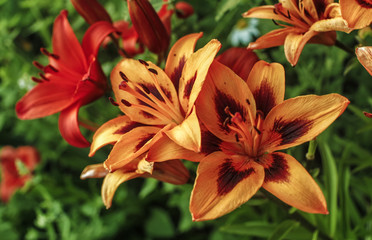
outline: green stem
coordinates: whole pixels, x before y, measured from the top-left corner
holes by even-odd
[[[308,152],[306,154],[306,159],[309,160],[314,160],[315,158],[315,154],[317,146],[317,142],[316,139],[314,139],[309,142]]]
[[[349,47],[345,45],[341,42],[337,40],[336,39],[335,46],[345,51],[346,52],[351,53],[349,54],[355,55],[355,51]]]

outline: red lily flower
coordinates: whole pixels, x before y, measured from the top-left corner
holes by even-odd
[[[0,187],[1,198],[3,202],[7,202],[16,190],[20,188],[32,177],[31,173],[34,169],[40,160],[39,154],[35,148],[28,146],[23,146],[16,149],[10,146],[6,146],[1,149],[0,154],[0,160],[2,175],[1,173],[2,179]],[[17,169],[16,164],[17,160],[21,161],[27,169],[27,173],[21,175]]]
[[[275,63],[271,64],[261,61],[255,64],[246,82],[236,75],[230,69],[215,60],[211,66],[202,91],[196,103],[197,115],[206,128],[220,140],[209,143],[205,142],[206,147],[211,146],[217,150],[201,160],[197,172],[197,176],[191,197],[190,210],[195,221],[214,219],[230,212],[247,201],[262,187],[286,203],[303,211],[313,213],[328,213],[324,196],[316,183],[301,164],[288,154],[277,151],[298,145],[314,138],[329,126],[345,109],[349,102],[346,98],[336,94],[330,94],[322,96],[309,95],[289,99],[284,101],[284,68],[279,64]]]
[[[53,53],[48,52],[45,48],[40,51],[49,57],[49,65],[43,67],[39,62],[34,62],[34,65],[44,71],[44,74],[40,73],[40,79],[34,77],[33,80],[39,83],[21,99],[17,102],[16,109],[17,116],[21,119],[33,119],[47,116],[61,111],[59,119],[59,128],[62,135],[65,140],[72,145],[78,147],[88,147],[90,144],[83,136],[80,131],[78,121],[78,112],[80,107],[89,103],[95,100],[103,95],[107,87],[106,78],[96,58],[100,44],[105,37],[116,30],[110,23],[102,21],[94,24],[89,28],[85,34],[81,46],[79,43],[67,19],[67,11],[63,10],[54,22],[53,33]]]

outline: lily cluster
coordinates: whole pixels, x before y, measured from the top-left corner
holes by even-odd
[[[336,93],[324,95],[308,95],[285,99],[285,71],[281,64],[261,61],[252,50],[284,45],[285,56],[293,66],[297,64],[300,54],[306,43],[336,44],[336,31],[348,32],[369,25],[372,6],[369,0],[341,0],[339,4],[329,0],[280,0],[277,5],[256,7],[244,13],[243,17],[272,19],[275,24],[283,27],[261,37],[246,48],[232,48],[217,56],[222,44],[215,38],[196,51],[197,40],[202,37],[202,33],[195,33],[184,36],[175,42],[167,55],[164,69],[161,65],[132,57],[147,49],[157,55],[160,63],[165,58],[171,39],[171,17],[174,11],[179,18],[189,17],[194,11],[188,3],[180,2],[172,6],[166,1],[157,13],[148,0],[127,0],[132,25],[126,21],[113,22],[104,8],[95,0],[72,0],[73,5],[90,25],[80,45],[67,20],[67,11],[62,11],[55,21],[53,32],[53,54],[43,48],[41,52],[48,56],[50,63],[46,66],[33,62],[42,72],[39,78],[33,78],[38,84],[17,103],[16,110],[20,119],[32,119],[60,112],[59,127],[62,136],[72,145],[78,147],[90,147],[89,157],[94,155],[101,148],[107,145],[113,146],[109,155],[102,163],[86,166],[80,178],[104,178],[102,188],[102,199],[107,208],[111,207],[115,192],[122,183],[138,177],[153,178],[172,184],[184,184],[193,182],[183,160],[199,163],[190,200],[190,210],[194,221],[215,219],[232,211],[247,201],[262,187],[289,205],[306,212],[328,214],[326,201],[318,184],[301,164],[292,156],[282,151],[314,139],[342,114],[349,103],[348,99]],[[110,100],[123,114],[105,123],[95,131],[92,143],[88,142],[79,130],[78,109],[104,95],[109,90],[106,78],[97,59],[99,47],[111,41],[116,44],[122,58],[112,70],[110,76],[112,91],[115,97]],[[360,47],[356,52],[359,59],[368,71],[372,73],[372,51],[370,47]]]

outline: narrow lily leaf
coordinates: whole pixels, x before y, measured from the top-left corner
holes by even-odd
[[[296,228],[300,225],[299,222],[292,220],[286,220],[278,225],[274,230],[274,231],[268,239],[269,240],[280,240],[285,238],[288,234],[290,232],[295,228]]]

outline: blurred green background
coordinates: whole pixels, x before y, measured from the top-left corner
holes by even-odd
[[[318,145],[314,161],[305,160],[308,143],[289,150],[290,154],[303,164],[319,183],[326,197],[330,214],[325,216],[308,214],[284,205],[262,189],[249,201],[231,213],[216,220],[198,223],[192,222],[188,207],[192,185],[175,186],[150,179],[135,179],[121,185],[116,194],[111,208],[106,210],[100,197],[101,179],[80,180],[80,174],[85,165],[103,162],[109,153],[109,146],[99,150],[93,158],[88,157],[89,149],[79,149],[68,145],[62,138],[58,130],[58,114],[41,119],[22,121],[17,118],[14,110],[16,102],[35,84],[30,78],[40,72],[31,64],[34,59],[45,65],[48,59],[40,53],[40,46],[52,51],[51,38],[53,21],[62,9],[67,9],[72,27],[80,40],[88,26],[67,0],[20,0],[14,1],[0,0],[0,147],[7,145],[17,146],[31,145],[37,148],[41,155],[41,162],[34,173],[34,178],[15,194],[8,203],[0,203],[0,239],[187,239],[200,240],[247,239],[372,239],[372,141],[371,137],[372,119],[365,118],[362,111],[372,111],[372,78],[353,55],[338,48],[319,45],[306,45],[297,66],[293,68],[285,59],[283,47],[257,51],[260,58],[269,62],[278,62],[284,65],[286,72],[286,98],[307,94],[339,93],[349,98],[351,104],[341,117],[317,139]],[[204,37],[197,43],[200,47],[213,38],[219,39],[223,46],[222,51],[232,46],[231,33],[242,18],[240,14],[255,6],[277,3],[269,0],[239,0],[233,1],[189,0],[196,13],[188,19],[172,18],[172,43],[187,33],[204,31]],[[81,109],[79,115],[100,125],[119,114],[119,110],[108,102],[109,95]],[[129,19],[125,1],[121,0],[101,1],[114,20]],[[107,76],[120,58],[112,46],[100,51],[99,59]],[[352,49],[360,43],[372,45],[372,34],[362,37],[355,31],[349,34],[338,33],[338,39]],[[253,31],[252,40],[277,27],[269,20],[243,20]],[[191,174],[195,176],[196,164],[187,161]],[[150,60],[155,57],[147,52],[139,58]],[[159,9],[162,3],[158,0],[152,2],[155,8]],[[91,133],[85,132],[86,136],[91,137]],[[247,43],[240,43],[243,48]]]

